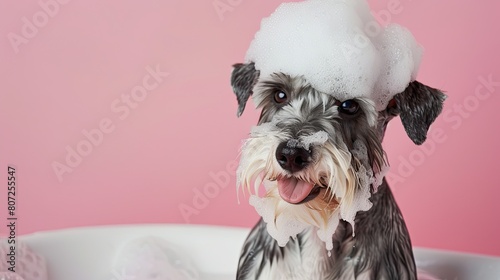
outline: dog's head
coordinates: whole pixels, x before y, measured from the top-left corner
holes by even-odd
[[[257,189],[263,181],[267,186],[266,198],[272,200],[274,205],[273,214],[275,224],[281,215],[293,215],[293,219],[321,227],[335,215],[345,220],[352,222],[357,211],[370,209],[369,197],[381,183],[387,165],[384,151],[381,144],[387,124],[392,118],[399,115],[410,139],[417,144],[422,144],[425,140],[428,129],[441,111],[445,97],[442,92],[415,81],[411,82],[403,92],[395,95],[384,110],[377,111],[374,102],[368,98],[358,98],[347,100],[337,100],[334,94],[320,92],[313,87],[302,77],[294,77],[281,73],[275,73],[267,77],[261,77],[253,63],[235,64],[230,81],[238,101],[238,117],[242,114],[251,95],[257,107],[262,110],[258,124],[252,131],[242,149],[241,160],[238,172],[238,179],[241,186],[249,188],[253,183]],[[261,212],[269,211],[255,205],[262,216],[266,218]],[[259,205],[266,208],[271,206]]]

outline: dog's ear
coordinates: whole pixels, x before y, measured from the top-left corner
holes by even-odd
[[[260,72],[255,69],[254,63],[247,63],[245,64],[240,63],[233,65],[234,68],[231,75],[231,85],[235,94],[237,98],[238,103],[238,107],[237,116],[241,116],[245,108],[246,103],[253,92],[253,88],[258,80]]]
[[[441,112],[443,107],[443,103],[446,97],[440,90],[427,86],[417,81],[412,81],[404,91],[394,96],[387,108],[387,112],[392,115],[400,115],[401,120],[407,134],[412,141],[418,145],[422,144],[426,139],[428,130],[430,126]]]

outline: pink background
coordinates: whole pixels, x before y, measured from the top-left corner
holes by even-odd
[[[259,115],[250,103],[241,119],[236,118],[236,101],[229,85],[230,65],[243,60],[245,52],[263,17],[269,15],[281,1],[206,0],[202,1],[119,1],[77,0],[67,1],[42,0],[37,1],[1,1],[0,6],[0,113],[0,159],[1,181],[0,218],[5,222],[7,165],[14,164],[18,171],[18,234],[71,227],[131,223],[192,223],[251,227],[259,217],[244,199],[239,206],[236,197],[234,166],[240,144]],[[500,3],[496,1],[436,1],[384,0],[370,2],[373,11],[387,15],[390,6],[396,5],[398,13],[381,19],[407,26],[426,49],[418,80],[448,92],[444,113],[433,126],[429,143],[417,148],[406,136],[398,118],[388,128],[385,145],[392,167],[390,182],[406,219],[414,245],[496,255],[500,256],[500,190],[497,177],[500,164],[499,106],[500,102],[500,40],[498,35]],[[67,146],[89,153],[59,178],[53,170],[54,161],[66,165]],[[144,78],[152,89],[126,113],[121,98],[139,90]],[[89,148],[82,130],[94,132],[103,120],[108,131]],[[159,82],[148,78],[148,66],[154,69],[158,66],[160,71],[170,73]],[[489,78],[496,83],[486,88],[480,81]],[[226,9],[219,14],[213,5],[225,5]],[[49,17],[40,3],[53,3],[48,5]],[[204,191],[209,197],[199,198]]]

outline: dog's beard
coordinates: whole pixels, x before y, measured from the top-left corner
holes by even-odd
[[[265,123],[252,129],[251,136],[243,145],[240,164],[237,172],[238,180],[238,186],[245,188],[252,194],[251,187],[253,183],[253,193],[249,201],[266,223],[268,233],[277,241],[280,246],[285,246],[289,240],[307,228],[313,226],[317,228],[318,237],[325,243],[328,251],[333,249],[332,237],[341,219],[347,221],[352,225],[354,235],[354,224],[355,216],[358,211],[368,211],[372,205],[369,199],[371,195],[370,184],[376,189],[381,182],[385,168],[379,174],[374,174],[368,162],[367,148],[359,141],[354,142],[354,147],[350,152],[342,140],[334,144],[332,139],[322,137],[327,132],[320,132],[302,138],[300,142],[307,150],[312,144],[317,152],[310,166],[294,175],[285,174],[275,159],[275,151],[278,144],[286,140],[273,123]],[[278,181],[284,178],[288,180],[297,180],[319,187],[319,194],[311,200],[298,204],[290,204],[279,195]],[[264,196],[259,196],[259,189],[262,184],[265,188]]]

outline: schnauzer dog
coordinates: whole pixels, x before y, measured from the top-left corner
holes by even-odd
[[[399,115],[409,138],[418,146],[425,141],[428,129],[442,110],[445,95],[440,91],[413,80],[403,92],[395,95],[384,110],[377,110],[374,102],[368,98],[356,98],[348,100],[337,100],[331,95],[316,90],[302,77],[291,76],[283,73],[276,73],[262,78],[254,63],[235,64],[231,77],[231,83],[238,102],[238,117],[242,114],[251,95],[258,109],[262,109],[258,124],[244,144],[238,173],[240,184],[244,186],[254,183],[258,186],[263,181],[282,186],[277,188],[269,189],[265,196],[274,199],[273,220],[266,222],[273,223],[282,215],[292,215],[296,219],[309,223],[310,227],[298,229],[297,235],[282,242],[271,236],[262,217],[246,239],[241,253],[237,273],[237,280],[290,279],[387,279],[408,280],[417,279],[417,272],[408,231],[400,210],[383,175],[387,160],[381,144],[389,121]],[[367,185],[367,198],[372,204],[351,216],[354,223],[336,217],[335,232],[321,241],[316,232],[318,225],[326,223],[343,204],[345,212],[356,203],[356,197],[362,190],[362,184]],[[364,177],[359,174],[380,175]]]

